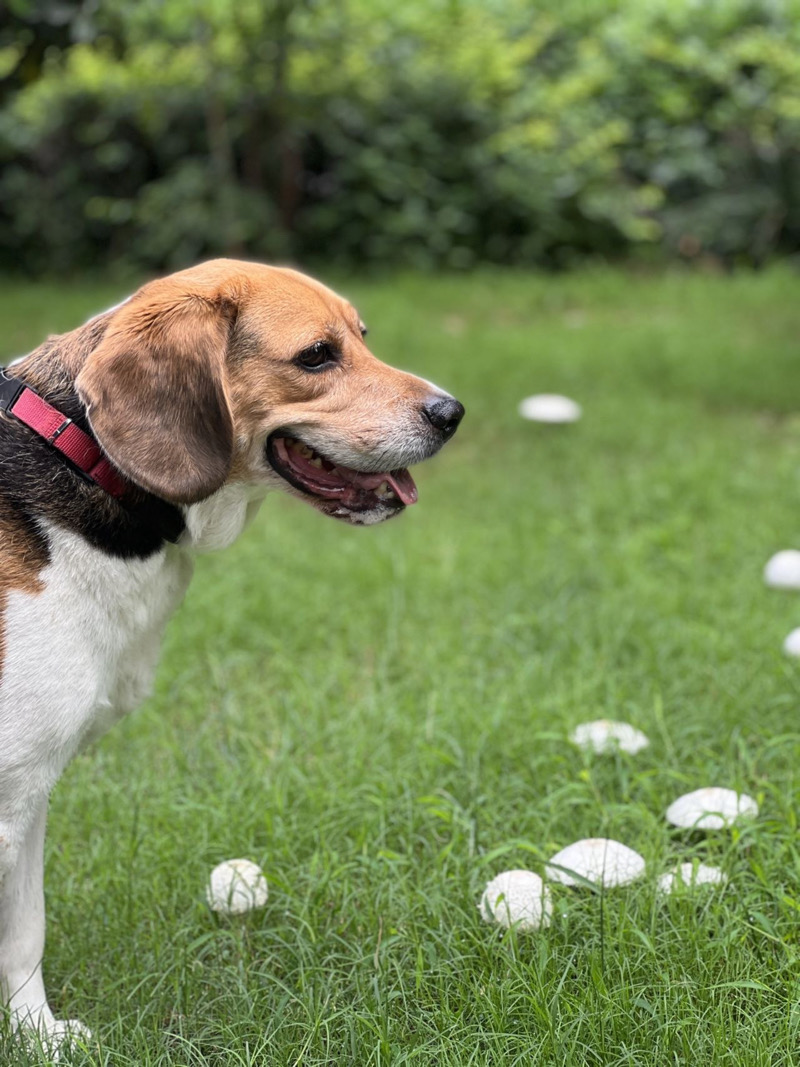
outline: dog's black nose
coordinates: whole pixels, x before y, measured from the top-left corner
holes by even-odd
[[[464,414],[464,406],[452,397],[434,397],[423,406],[423,413],[428,420],[443,436],[445,440],[449,439],[455,432]]]

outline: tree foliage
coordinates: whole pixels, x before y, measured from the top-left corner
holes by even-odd
[[[66,269],[121,261],[149,268],[174,267],[207,255],[226,253],[266,258],[466,267],[477,261],[563,265],[583,256],[612,256],[648,246],[670,254],[752,261],[798,247],[800,232],[800,0],[550,0],[536,5],[518,0],[340,0],[104,0],[12,0],[0,34],[0,242],[5,268]]]

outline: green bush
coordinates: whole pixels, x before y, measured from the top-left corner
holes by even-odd
[[[13,23],[0,42],[0,184],[0,242],[5,268],[64,269],[120,261],[149,268],[171,267],[218,253],[342,263],[466,267],[477,261],[563,266],[588,256],[612,257],[650,246],[667,255],[753,262],[797,249],[800,237],[800,7],[798,0],[723,0],[703,6],[687,0],[569,0],[532,6],[515,0],[413,0],[400,8],[383,0],[343,0],[335,6],[287,0],[142,0],[136,5],[110,0],[91,16],[86,5],[61,3],[54,42],[53,5],[17,1]]]

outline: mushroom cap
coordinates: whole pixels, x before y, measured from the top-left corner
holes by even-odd
[[[613,839],[592,838],[580,840],[566,847],[551,858],[545,870],[546,877],[556,882],[570,886],[578,884],[569,872],[573,872],[592,882],[609,888],[628,884],[641,876],[645,869],[645,860],[638,852]]]
[[[268,898],[268,887],[266,878],[258,865],[247,859],[231,859],[218,864],[211,872],[206,888],[206,897],[210,908],[216,912],[228,914],[242,914],[265,905]]]
[[[791,549],[780,551],[771,557],[764,569],[764,582],[772,588],[800,590],[800,551]]]
[[[523,418],[533,421],[556,424],[573,422],[579,420],[582,414],[582,409],[576,402],[567,397],[554,394],[541,394],[528,397],[522,400],[519,406],[519,413]]]
[[[538,875],[530,871],[518,869],[501,872],[486,885],[479,906],[483,919],[488,922],[494,921],[508,929],[512,926],[521,931],[531,931],[549,925],[552,912],[552,903],[549,889]]]
[[[797,657],[800,656],[800,628],[795,628],[788,634],[783,643],[783,649],[786,654]]]
[[[728,878],[721,869],[701,863],[697,865],[690,862],[684,862],[674,867],[660,876],[658,882],[658,892],[665,894],[669,894],[680,888],[693,888],[700,885],[724,885]]]
[[[633,755],[649,745],[649,740],[644,733],[627,723],[605,719],[601,719],[577,725],[570,735],[570,741],[581,748],[601,754],[619,750]]]
[[[666,819],[673,825],[684,829],[701,830],[723,829],[743,818],[753,817],[758,814],[758,806],[755,800],[746,794],[722,787],[705,787],[681,796],[670,805],[666,812]]]

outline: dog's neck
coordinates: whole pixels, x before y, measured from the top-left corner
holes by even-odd
[[[112,554],[146,554],[158,547],[158,541],[176,540],[179,545],[202,553],[229,546],[254,518],[264,498],[266,488],[235,483],[226,485],[207,499],[179,509],[133,486],[124,506],[95,492],[99,507],[111,520],[116,513],[128,534],[132,533],[129,511],[133,512],[141,531],[140,551],[130,551],[131,536],[121,538],[121,550]],[[91,432],[84,406],[76,393],[74,382],[90,352],[100,343],[111,318],[107,311],[66,335],[51,337],[29,355],[15,362],[11,371],[87,432]],[[68,482],[78,478],[58,457],[45,454],[54,467],[49,475],[57,481]],[[25,430],[18,429],[18,445],[23,446]],[[26,460],[22,466],[29,467],[30,461]],[[68,515],[60,515],[62,523]]]
[[[206,499],[183,509],[186,528],[178,543],[199,552],[207,552],[225,548],[234,542],[255,517],[267,492],[266,487],[255,487],[237,483],[229,483]]]
[[[4,473],[3,494],[17,512],[43,517],[83,535],[91,543],[112,555],[128,558],[148,556],[168,542],[185,538],[187,519],[180,509],[130,483],[122,502],[117,501],[97,485],[90,484],[42,439],[10,416],[0,419],[0,460]],[[68,334],[51,337],[27,356],[15,361],[10,371],[84,431],[92,434],[84,406],[76,392],[75,380],[88,355],[99,343],[108,325],[108,316],[103,314]]]
[[[29,354],[14,361],[8,371],[21,379],[55,407],[80,425],[82,429],[89,431],[85,408],[77,395],[74,383],[89,354],[101,342],[110,321],[107,313],[92,319],[82,326],[66,334],[51,336]]]

